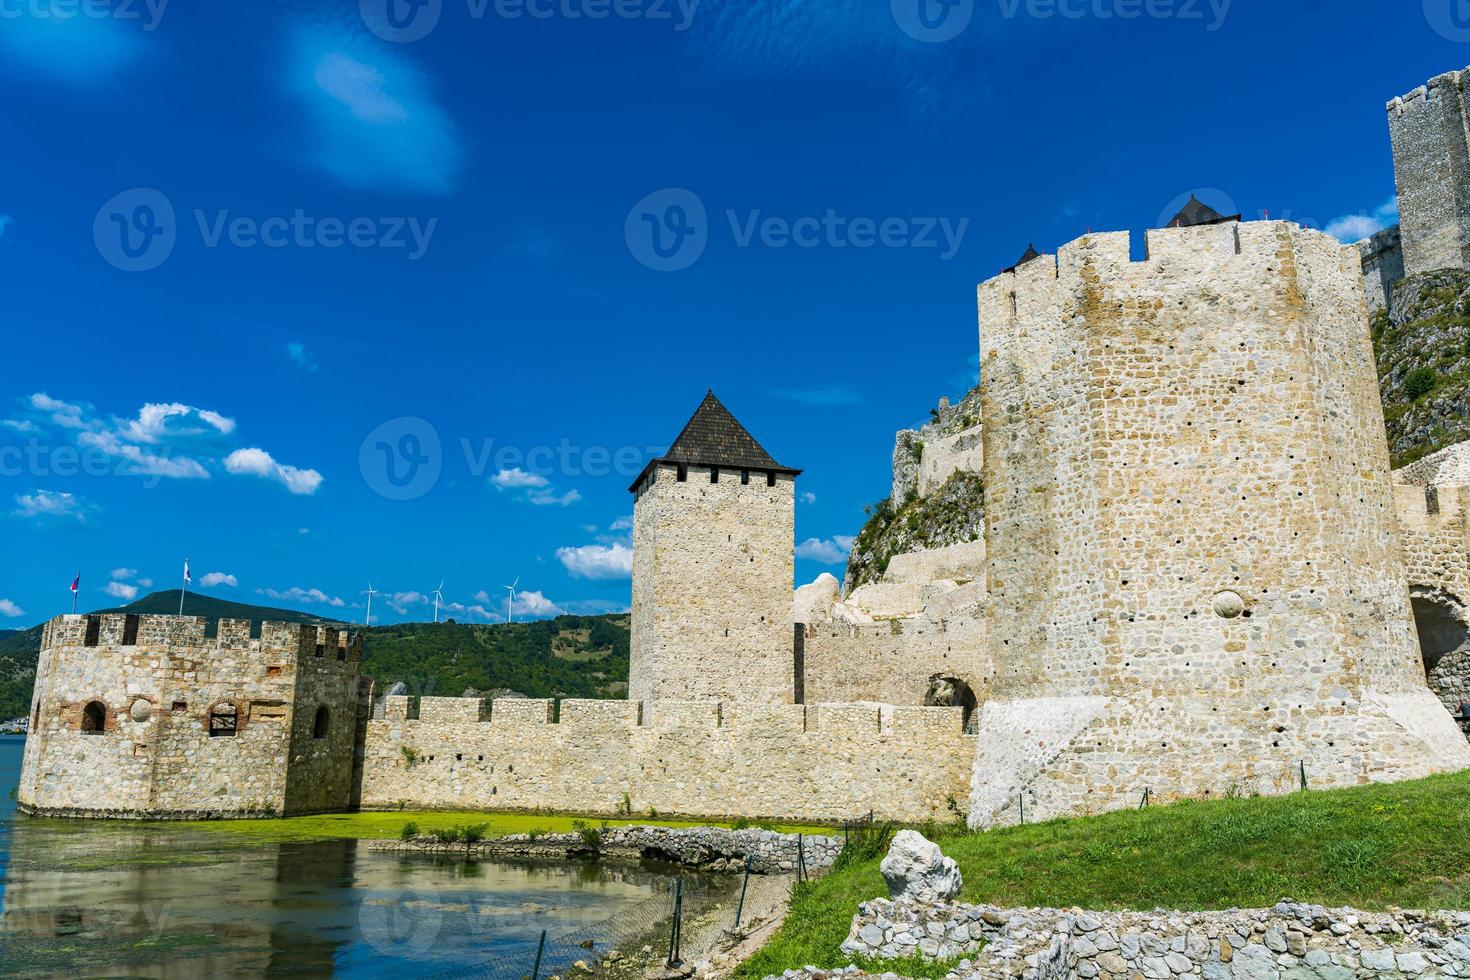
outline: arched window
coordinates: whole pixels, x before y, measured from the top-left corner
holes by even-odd
[[[99,735],[105,733],[106,721],[106,707],[101,701],[91,701],[84,707],[81,718],[81,731],[85,734]]]
[[[317,711],[315,716],[313,734],[314,739],[321,740],[327,737],[329,725],[329,709],[325,706],[320,706]]]
[[[232,737],[236,735],[238,730],[238,712],[236,706],[229,702],[222,702],[211,708],[209,716],[209,737]]]

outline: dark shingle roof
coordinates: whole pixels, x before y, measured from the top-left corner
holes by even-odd
[[[636,489],[650,468],[661,462],[739,469],[761,470],[796,475],[801,471],[779,465],[710,390],[666,453],[650,462],[631,489]]]
[[[1168,227],[1189,227],[1224,223],[1242,219],[1240,214],[1227,217],[1200,201],[1192,194],[1190,200],[1169,223]]]
[[[1011,273],[1021,266],[1041,256],[1041,254],[1036,248],[1033,243],[1029,243],[1025,252],[1021,257],[1014,265],[1003,270],[1003,273]]]

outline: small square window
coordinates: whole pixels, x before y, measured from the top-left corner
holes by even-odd
[[[687,465],[679,464],[677,468],[676,478],[677,482],[687,482],[688,474],[688,470]]]
[[[742,470],[741,475],[741,485],[749,485],[750,479],[750,470]]]
[[[710,471],[710,484],[717,484],[719,481],[719,474],[720,472],[718,467],[712,467]]]
[[[766,473],[767,479],[767,487],[773,487],[776,485],[776,475],[774,471],[771,471]]]

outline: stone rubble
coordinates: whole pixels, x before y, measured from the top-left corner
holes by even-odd
[[[880,870],[888,886],[891,898],[925,904],[948,901],[956,897],[962,886],[962,876],[955,861],[942,853],[938,845],[912,830],[901,830],[895,835],[888,852],[880,864]]]

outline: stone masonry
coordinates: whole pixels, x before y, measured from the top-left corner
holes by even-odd
[[[982,708],[969,819],[977,828],[1017,822],[1022,801],[1031,820],[1135,805],[1147,788],[1156,800],[1291,789],[1305,770],[1315,788],[1403,779],[1470,767],[1470,747],[1425,683],[1396,533],[1387,450],[1357,253],[1325,235],[1283,222],[1229,223],[1149,232],[1147,261],[1132,262],[1128,234],[1090,235],[979,287],[989,600],[988,640],[995,669],[990,701]]]
[[[346,810],[355,804],[354,756],[367,699],[358,675],[361,641],[331,628],[266,622],[255,639],[248,621],[220,620],[216,637],[206,639],[206,620],[194,617],[106,615],[56,617],[44,629],[18,798],[21,811],[42,815],[173,818],[303,814]]]
[[[635,483],[630,700],[707,699],[791,704],[796,700],[791,604],[794,575],[794,516],[796,471],[778,465],[710,393],[666,455],[651,462]]]
[[[1388,112],[1398,188],[1403,261],[1407,274],[1412,275],[1448,268],[1470,268],[1470,113],[1467,109],[1466,85],[1470,78],[1470,69],[1444,74],[1417,89],[1388,103]]]

